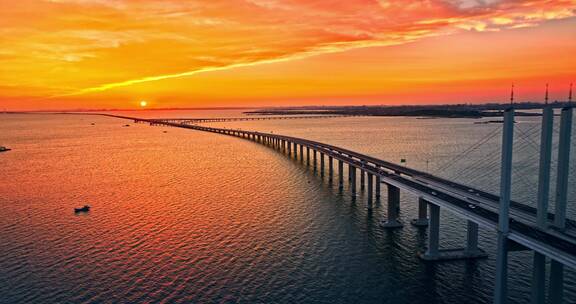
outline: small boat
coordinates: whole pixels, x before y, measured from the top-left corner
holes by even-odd
[[[123,126],[125,127],[129,127],[131,125],[127,124],[125,125]]]
[[[6,152],[11,150],[12,149],[2,146],[0,146],[0,152]]]
[[[74,208],[75,213],[87,212],[89,211],[91,207],[88,205],[86,205],[80,208]]]

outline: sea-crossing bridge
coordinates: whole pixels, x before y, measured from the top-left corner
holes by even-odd
[[[495,232],[498,242],[496,257],[496,277],[494,289],[494,303],[507,303],[508,252],[516,250],[530,250],[534,251],[532,294],[532,303],[563,303],[563,289],[564,267],[576,268],[576,224],[566,217],[570,146],[573,107],[563,107],[561,114],[558,156],[558,168],[555,209],[553,213],[548,211],[548,198],[550,189],[550,156],[552,152],[553,109],[547,106],[543,109],[538,194],[538,208],[531,207],[524,203],[511,200],[511,173],[514,121],[514,108],[504,111],[501,166],[501,187],[499,196],[430,174],[339,147],[311,140],[277,134],[203,126],[199,122],[231,121],[224,119],[147,119],[107,114],[103,115],[132,120],[137,123],[145,123],[190,129],[238,137],[271,147],[318,170],[323,178],[326,174],[331,182],[337,181],[340,190],[347,182],[354,197],[359,187],[366,192],[366,207],[371,210],[375,201],[380,200],[382,184],[387,190],[387,216],[380,225],[385,229],[398,229],[404,226],[399,217],[401,189],[418,196],[418,218],[412,220],[412,225],[429,227],[427,246],[419,255],[425,261],[484,258],[488,254],[478,247],[478,226]],[[440,208],[448,210],[453,214],[467,221],[467,240],[462,248],[439,248]],[[550,261],[549,287],[546,291],[546,259]]]

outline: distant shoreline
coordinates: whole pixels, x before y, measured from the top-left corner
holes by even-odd
[[[406,116],[436,118],[470,118],[501,117],[504,110],[511,107],[507,102],[506,104],[488,104],[472,105],[468,104],[450,105],[423,105],[401,106],[343,106],[339,107],[335,106],[323,107],[296,107],[272,108],[243,112],[243,114],[250,115],[335,115],[380,116]],[[542,109],[545,104],[535,103],[517,103],[512,106],[518,110],[533,110]],[[516,116],[541,116],[540,113],[517,111]],[[549,105],[555,108],[559,108],[569,106],[569,103],[557,102]]]
[[[102,109],[80,110],[60,110],[8,111],[0,112],[6,114],[92,114],[106,112],[145,112],[149,113],[159,111],[193,111],[216,110],[253,110],[241,113],[250,116],[287,115],[332,115],[355,116],[396,116],[419,117],[424,119],[443,118],[465,118],[476,119],[488,117],[501,117],[504,110],[510,108],[511,104],[507,103],[490,103],[488,104],[454,104],[432,105],[414,105],[392,106],[379,105],[375,106],[311,106],[289,107],[214,107],[192,108],[168,108],[146,109]],[[541,110],[545,105],[541,103],[524,102],[511,105],[516,109],[516,116],[542,116],[536,112],[526,112],[532,110]],[[548,104],[554,108],[560,108],[574,105],[567,102],[555,102]]]

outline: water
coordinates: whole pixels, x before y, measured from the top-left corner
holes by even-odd
[[[494,232],[481,230],[479,243],[491,255],[488,259],[474,262],[424,263],[415,256],[425,241],[425,232],[407,224],[416,214],[416,197],[402,192],[402,219],[406,224],[402,230],[386,231],[377,226],[386,212],[385,204],[378,204],[372,213],[367,212],[362,193],[354,201],[345,187],[343,194],[302,163],[296,162],[269,148],[237,138],[183,129],[146,126],[105,117],[68,115],[5,115],[0,115],[0,144],[15,149],[0,155],[2,174],[0,191],[0,303],[396,303],[485,303],[491,301],[494,264]],[[449,119],[419,120],[412,118],[340,118],[336,119],[245,122],[214,124],[220,126],[267,131],[304,137],[338,145],[389,160],[407,159],[410,167],[433,170],[500,125],[474,125],[468,120]],[[513,252],[510,257],[510,303],[525,303],[529,296],[531,257],[530,252]],[[442,247],[457,247],[463,245],[465,222],[446,212],[442,212]],[[169,112],[172,117],[240,116],[239,109],[206,114]],[[575,275],[570,269],[566,277],[567,301],[576,299]],[[88,214],[74,215],[73,207],[89,204],[94,208]],[[465,162],[441,173],[451,175],[472,164]],[[489,154],[490,149],[475,153]]]

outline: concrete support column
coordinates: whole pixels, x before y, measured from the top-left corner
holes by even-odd
[[[385,228],[399,228],[403,226],[398,220],[400,207],[400,189],[392,185],[388,184],[387,185],[388,198],[387,217],[388,217],[386,221],[382,222],[381,226]]]
[[[376,175],[376,191],[375,189],[376,195],[376,200],[379,201],[381,196],[381,178],[379,174],[377,177]]]
[[[373,206],[373,175],[369,173],[367,174],[368,192],[367,194],[368,198],[368,204],[367,208],[370,210],[372,210]]]
[[[324,153],[320,153],[320,169],[321,177],[324,177],[325,164],[324,163]]]
[[[332,156],[328,156],[328,160],[329,174],[329,181],[332,181],[333,179],[333,158]]]
[[[503,304],[507,303],[507,278],[508,270],[507,272],[508,258],[508,242],[507,235],[506,235],[498,231],[498,236],[497,243],[498,249],[496,259],[496,272],[494,294],[494,304]]]
[[[478,224],[474,222],[470,221],[467,221],[467,244],[465,249],[465,253],[468,255],[472,255],[478,252],[479,248],[478,247]]]
[[[300,146],[300,152],[299,150],[300,154],[300,160],[302,161],[304,160],[303,153],[303,148],[304,148],[302,144]]]
[[[356,169],[354,166],[350,165],[349,166],[349,171],[351,176],[350,187],[351,185],[352,195],[356,195]]]
[[[308,147],[306,147],[306,151],[307,157],[306,155],[307,161],[307,165],[310,165],[310,148]]]
[[[315,150],[313,150],[313,162],[314,172],[316,172],[317,168],[317,151]]]
[[[361,173],[360,182],[360,186],[361,190],[364,190],[365,188],[365,176],[366,174],[364,170],[360,169],[360,175]]]
[[[434,204],[429,204],[430,214],[430,224],[428,238],[428,247],[426,251],[425,255],[429,257],[435,257],[439,256],[439,242],[440,220],[440,207]]]
[[[564,265],[552,259],[550,270],[549,294],[548,303],[551,304],[555,304],[562,303],[563,297],[564,271]]]
[[[546,262],[546,257],[538,252],[534,252],[533,263],[533,271],[531,291],[531,304],[545,304],[545,280],[546,274],[545,275]]]
[[[418,218],[412,220],[411,223],[415,226],[423,227],[428,226],[429,222],[427,212],[428,203],[424,198],[420,197],[418,199]]]
[[[339,188],[340,190],[343,189],[344,174],[343,169],[343,162],[342,160],[338,160],[338,165],[339,183]]]
[[[348,176],[348,181],[351,182],[352,178],[352,170],[350,170],[351,165],[349,165]]]

